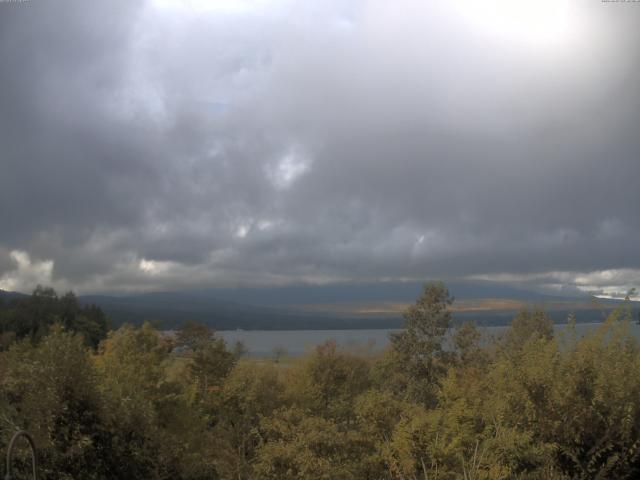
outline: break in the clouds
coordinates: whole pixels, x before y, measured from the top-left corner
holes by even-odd
[[[639,284],[640,121],[640,4],[593,0],[515,1],[485,0],[417,1],[169,0],[88,2],[32,0],[0,4],[0,288],[30,290],[37,281],[84,292],[308,282],[441,278],[484,278],[523,282],[554,289],[590,289],[607,295]]]

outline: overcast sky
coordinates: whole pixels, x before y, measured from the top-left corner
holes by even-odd
[[[0,289],[30,291],[37,282],[82,293],[311,282],[478,278],[523,283],[543,288],[619,293],[640,282],[640,4],[586,0],[479,1],[337,0],[107,0],[101,2],[46,0],[0,2]]]

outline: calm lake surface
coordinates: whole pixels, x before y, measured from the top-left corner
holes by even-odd
[[[315,347],[329,340],[335,340],[338,346],[354,350],[376,352],[385,348],[389,342],[389,333],[399,330],[385,329],[366,329],[362,330],[317,330],[249,331],[240,330],[226,331],[217,331],[216,333],[226,340],[227,345],[232,346],[238,341],[242,341],[247,348],[250,356],[259,357],[273,356],[276,349],[284,351],[286,356],[298,356],[303,355]],[[478,327],[486,339],[500,336],[506,327],[502,326],[494,327]],[[576,332],[579,337],[601,325],[601,323],[583,323],[576,325]],[[640,340],[640,325],[632,324],[631,331],[636,338]],[[566,325],[556,325],[555,329],[558,334],[566,329]]]

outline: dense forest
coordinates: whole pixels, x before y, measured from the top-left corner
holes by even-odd
[[[614,311],[598,329],[579,339],[570,322],[563,334],[554,336],[551,320],[542,310],[521,311],[501,338],[485,339],[472,323],[454,326],[449,293],[442,283],[428,283],[419,299],[404,313],[404,330],[392,336],[390,347],[381,354],[364,354],[341,349],[330,341],[298,359],[252,359],[245,356],[241,345],[229,347],[209,329],[196,323],[187,323],[173,336],[164,335],[148,324],[108,331],[108,322],[98,307],[80,307],[72,293],[59,297],[52,290],[40,288],[30,297],[12,300],[0,305],[1,346],[0,359],[0,442],[3,449],[16,429],[31,431],[39,450],[42,479],[209,479],[356,480],[638,478],[640,467],[640,347],[630,332],[631,311],[624,306]],[[28,462],[26,453],[18,461]]]
[[[110,325],[109,320],[100,307],[93,304],[87,305],[81,305],[73,291],[59,297],[53,288],[43,287],[39,285],[30,296],[22,295],[16,295],[12,297],[0,298],[0,350],[4,350],[16,340],[27,338],[34,344],[47,335],[55,324],[67,331],[80,334],[83,338],[86,345],[96,348],[102,340],[106,338]]]

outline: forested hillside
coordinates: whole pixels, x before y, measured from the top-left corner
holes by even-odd
[[[28,303],[2,307],[5,348],[0,354],[0,437],[3,449],[17,428],[31,431],[39,448],[42,479],[233,479],[314,480],[491,479],[638,478],[640,470],[640,346],[629,333],[630,311],[623,306],[612,313],[602,326],[582,339],[568,331],[562,337],[554,337],[551,321],[543,311],[520,311],[503,337],[484,342],[472,323],[452,328],[451,298],[443,284],[431,283],[404,315],[405,329],[393,336],[390,348],[379,356],[366,356],[340,349],[332,342],[320,346],[304,358],[260,361],[244,357],[241,346],[228,346],[207,327],[189,322],[173,337],[163,336],[150,325],[121,327],[99,342],[88,324],[99,323],[89,310],[77,309],[68,317],[62,307],[74,304],[71,298],[42,290]],[[42,308],[44,324],[23,329],[18,316],[27,308]],[[455,349],[444,348],[443,341],[452,332]]]
[[[85,344],[95,348],[106,337],[109,327],[109,320],[100,307],[93,304],[81,305],[74,293],[70,292],[60,296],[51,288],[38,286],[30,296],[14,293],[5,293],[0,296],[0,350],[6,349],[12,342],[26,338],[34,343],[48,335],[52,327],[57,324],[64,329],[81,334]]]

